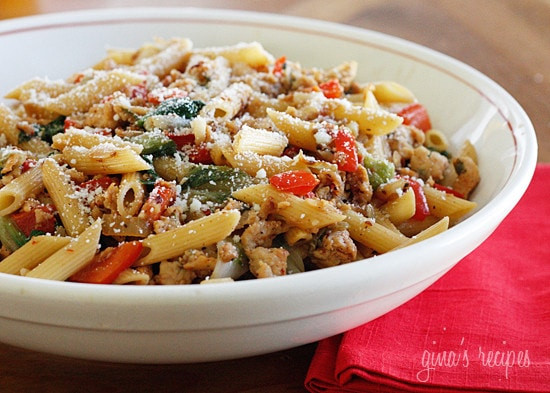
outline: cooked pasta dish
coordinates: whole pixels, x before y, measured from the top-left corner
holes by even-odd
[[[36,278],[87,283],[151,285],[174,284],[204,284],[289,275],[344,264],[387,253],[441,233],[473,210],[477,204],[467,199],[480,181],[475,148],[467,141],[453,149],[443,132],[433,128],[427,109],[407,87],[392,81],[357,81],[357,62],[348,61],[329,69],[307,68],[283,55],[276,58],[257,42],[207,48],[194,48],[189,38],[157,39],[136,49],[111,49],[101,62],[59,81],[35,77],[8,92],[0,109],[0,272]]]

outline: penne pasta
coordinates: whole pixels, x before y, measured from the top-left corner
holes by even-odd
[[[233,197],[249,204],[260,204],[264,201],[268,200],[272,200],[276,207],[276,214],[281,216],[290,224],[296,227],[304,229],[315,230],[344,220],[345,216],[338,211],[335,207],[326,201],[312,198],[302,199],[290,193],[281,192],[270,185],[256,185],[234,192]]]
[[[74,146],[78,146],[90,149],[100,144],[109,143],[120,149],[129,148],[139,154],[143,151],[143,146],[138,144],[122,140],[121,138],[114,138],[95,133],[89,132],[85,130],[74,128],[69,128],[63,133],[57,134],[51,139],[53,140],[52,147],[58,150],[62,151],[67,147]]]
[[[19,139],[19,131],[17,128],[18,117],[14,114],[12,110],[2,103],[0,103],[0,133],[5,136],[7,142],[14,145],[18,143]]]
[[[27,102],[30,100],[36,100],[36,97],[42,95],[51,98],[56,97],[70,90],[73,86],[65,81],[33,78],[12,90],[5,95],[6,98],[20,100],[18,101]]]
[[[71,239],[67,237],[49,236],[35,236],[24,245],[6,258],[0,262],[0,273],[5,273],[19,275],[22,270],[30,270],[36,267],[41,262],[69,243]]]
[[[307,170],[307,163],[303,160],[296,158],[292,159],[286,156],[278,157],[279,156],[262,155],[252,152],[237,153],[231,148],[225,148],[223,151],[224,158],[232,167],[240,169],[252,176],[258,176],[263,171],[263,177],[270,177],[276,174],[291,170]]]
[[[384,253],[396,248],[401,244],[407,241],[407,237],[397,232],[393,231],[378,223],[368,219],[358,213],[351,210],[345,211],[345,219],[349,226],[349,232],[352,238],[355,240],[379,253]]]
[[[217,118],[220,120],[226,120],[234,118],[245,105],[252,93],[252,89],[247,85],[243,83],[235,83],[220,93],[220,95],[214,98],[203,108],[202,112],[211,117]]]
[[[44,185],[59,213],[59,215],[65,229],[70,236],[77,236],[89,225],[88,216],[78,196],[75,188],[70,179],[53,159],[50,158],[45,160],[42,166],[42,176]]]
[[[143,185],[140,181],[139,176],[135,171],[122,175],[117,197],[117,211],[122,217],[133,216],[138,214],[145,199],[145,191]]]
[[[477,205],[475,202],[460,198],[448,193],[436,189],[429,186],[422,187],[423,188],[431,214],[441,218],[447,216],[451,219],[454,220],[461,218],[473,210]]]
[[[425,141],[424,143],[426,147],[442,152],[448,150],[449,144],[447,139],[445,135],[441,131],[433,129],[431,129],[425,132]]]
[[[142,257],[137,261],[136,265],[141,266],[181,256],[183,252],[189,249],[200,248],[216,243],[224,239],[231,234],[239,222],[240,214],[238,210],[224,210],[188,223],[175,229],[158,234],[152,235],[143,240],[143,243],[145,251]]]
[[[404,86],[396,82],[392,81],[380,81],[374,83],[372,91],[377,102],[384,103],[393,103],[397,102],[404,103],[411,103],[415,101],[415,97],[413,93],[408,89]]]
[[[469,157],[476,165],[478,161],[478,159],[477,154],[475,148],[470,141],[466,140],[463,144],[457,155],[459,157]]]
[[[69,243],[46,259],[25,275],[29,277],[63,281],[67,279],[91,261],[97,250],[101,231],[101,220],[96,220],[96,222],[90,226],[76,238],[70,241]]]
[[[136,64],[134,66],[132,70],[136,72],[148,72],[160,77],[167,75],[172,69],[182,69],[187,61],[188,60],[189,52],[192,47],[192,42],[187,39],[183,39],[173,38],[164,49],[157,53],[142,59]]]
[[[42,176],[42,167],[39,165],[24,173],[12,181],[7,185],[0,189],[0,216],[5,216],[19,209],[28,198],[33,197],[41,192],[44,187]]]
[[[240,153],[252,152],[257,154],[264,155],[281,156],[288,143],[288,139],[284,136],[275,132],[269,131],[262,129],[254,129],[246,125],[234,136],[233,149],[237,154]]]
[[[82,112],[86,111],[103,98],[129,85],[138,85],[144,81],[144,76],[126,71],[116,70],[111,71],[98,71],[96,77],[75,87],[69,91],[58,96],[52,99],[46,103],[45,108],[50,111],[63,115],[69,115],[75,112]]]
[[[63,150],[63,155],[68,164],[72,167],[88,175],[103,174],[120,174],[131,173],[151,169],[151,166],[138,154],[132,148],[119,148],[112,144],[108,143],[103,143],[90,148],[90,149],[78,146],[69,146]]]
[[[389,218],[392,223],[397,224],[401,223],[409,219],[414,215],[415,211],[415,198],[413,190],[410,187],[408,190],[397,198],[388,202],[382,206],[381,210],[387,214],[388,214]]]
[[[326,107],[327,111],[337,119],[342,120],[352,121],[357,123],[359,128],[359,132],[371,135],[385,135],[395,130],[403,121],[401,117],[386,111],[357,106],[352,105],[343,100],[338,100],[328,100]]]
[[[279,130],[285,133],[288,138],[289,143],[295,146],[312,151],[316,151],[317,143],[315,136],[316,129],[313,123],[294,117],[286,113],[276,111],[268,108],[267,110],[267,114],[271,120]]]
[[[447,230],[449,226],[449,217],[443,217],[438,221],[414,236],[410,238],[404,242],[395,247],[394,250],[408,246],[414,244],[432,237]]]
[[[244,63],[254,68],[268,65],[274,62],[273,56],[265,50],[261,44],[257,42],[252,42],[250,43],[240,43],[229,47],[209,48],[200,50],[199,53],[209,56],[222,56],[228,60],[231,64],[240,63]]]

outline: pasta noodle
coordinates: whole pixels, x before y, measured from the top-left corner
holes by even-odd
[[[42,279],[121,285],[223,284],[241,280],[285,275],[334,266],[390,252],[435,236],[471,214],[477,204],[467,199],[480,180],[475,147],[466,140],[456,153],[444,134],[445,124],[433,129],[426,109],[410,89],[394,81],[356,81],[358,65],[353,59],[325,69],[305,67],[281,54],[277,58],[257,42],[196,49],[188,38],[158,39],[137,48],[109,49],[104,59],[57,82],[37,77],[20,84],[5,95],[9,104],[0,104],[0,272]]]
[[[0,104],[0,131],[5,137],[8,143],[13,144],[17,144],[19,137],[19,132],[17,129],[17,124],[18,120],[15,114],[8,107],[1,103]]]
[[[92,105],[98,102],[103,98],[119,90],[129,84],[140,84],[144,79],[144,77],[134,73],[117,70],[104,72],[98,71],[98,75],[87,82],[81,85],[75,87],[69,91],[54,98],[47,102],[45,108],[50,111],[64,115],[69,115],[74,112],[84,112],[91,108]]]
[[[13,180],[7,185],[0,189],[0,216],[5,216],[19,209],[27,199],[34,196],[40,192],[44,187],[42,180],[42,170],[40,166],[38,166],[22,174]]]
[[[70,180],[59,165],[52,159],[47,159],[42,166],[42,173],[44,184],[54,204],[58,210],[60,218],[67,233],[71,236],[75,236],[79,234],[84,230],[88,223],[88,216],[85,211],[81,202],[76,196],[76,191]]]
[[[425,145],[428,147],[438,151],[446,151],[449,145],[446,137],[441,131],[433,129],[429,129],[431,130],[426,131],[425,135],[426,139]]]
[[[293,145],[308,150],[313,151],[316,149],[317,143],[315,137],[315,129],[313,124],[307,121],[296,118],[286,113],[279,112],[271,109],[267,109],[267,114],[276,126],[287,135],[289,142]]]
[[[282,135],[277,133],[261,129],[254,129],[244,125],[239,132],[235,135],[233,143],[233,149],[238,153],[252,152],[262,155],[268,155],[281,156],[288,143],[288,139]]]
[[[71,241],[66,245],[43,261],[26,275],[28,277],[40,278],[52,280],[58,280],[62,281],[67,279],[73,274],[90,262],[97,250],[99,239],[101,232],[101,221],[97,220],[94,224],[89,227],[79,236]]]
[[[341,221],[345,218],[339,211],[326,201],[315,199],[302,199],[289,193],[281,192],[270,185],[257,185],[234,192],[233,196],[250,204],[260,204],[265,201],[272,200],[276,206],[276,214],[280,215],[289,223],[294,226],[304,229],[318,229]]]
[[[122,216],[132,216],[137,215],[143,204],[145,195],[145,191],[142,184],[139,180],[139,175],[135,172],[129,172],[131,173],[126,173],[122,176],[117,197],[117,212]]]
[[[48,236],[37,236],[3,260],[0,263],[0,272],[19,275],[23,269],[31,270],[38,264],[56,252],[61,248],[65,246],[70,242],[70,238],[66,237]]]
[[[72,166],[83,173],[92,175],[101,174],[119,174],[132,173],[150,169],[151,167],[142,157],[133,150],[129,148],[118,148],[112,144],[107,143],[94,146],[90,149],[76,146],[69,146],[63,150],[63,154]]]
[[[178,228],[162,233],[150,236],[144,240],[144,246],[148,251],[142,258],[137,261],[137,265],[144,265],[172,258],[182,254],[185,250],[195,248],[201,248],[219,242],[233,232],[240,218],[240,212],[235,211],[222,211],[191,222]]]

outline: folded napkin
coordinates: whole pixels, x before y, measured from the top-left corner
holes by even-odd
[[[340,335],[321,341],[312,360],[305,384],[310,392],[453,392],[550,392],[550,164],[539,164],[531,184],[521,201],[485,243],[461,261],[436,283],[404,305],[371,322]]]

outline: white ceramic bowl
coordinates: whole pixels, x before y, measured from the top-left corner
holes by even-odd
[[[435,127],[445,132],[456,147],[468,137],[479,151],[482,181],[472,197],[480,206],[472,216],[444,233],[421,243],[368,260],[287,277],[205,286],[99,286],[40,280],[0,274],[0,341],[25,348],[82,358],[121,362],[159,363],[213,361],[271,352],[319,340],[365,323],[391,310],[421,292],[488,237],[519,200],[531,179],[536,162],[536,138],[531,122],[516,101],[498,85],[470,67],[439,53],[400,39],[352,27],[284,16],[212,10],[163,8],[87,11],[10,20],[0,23],[0,47],[3,53],[0,68],[0,92],[4,93],[33,76],[63,78],[94,63],[104,55],[106,47],[136,47],[154,37],[186,36],[192,39],[197,47],[257,40],[276,56],[285,55],[307,66],[331,67],[345,60],[357,60],[360,64],[358,79],[362,81],[390,79],[408,86],[429,109]]]

